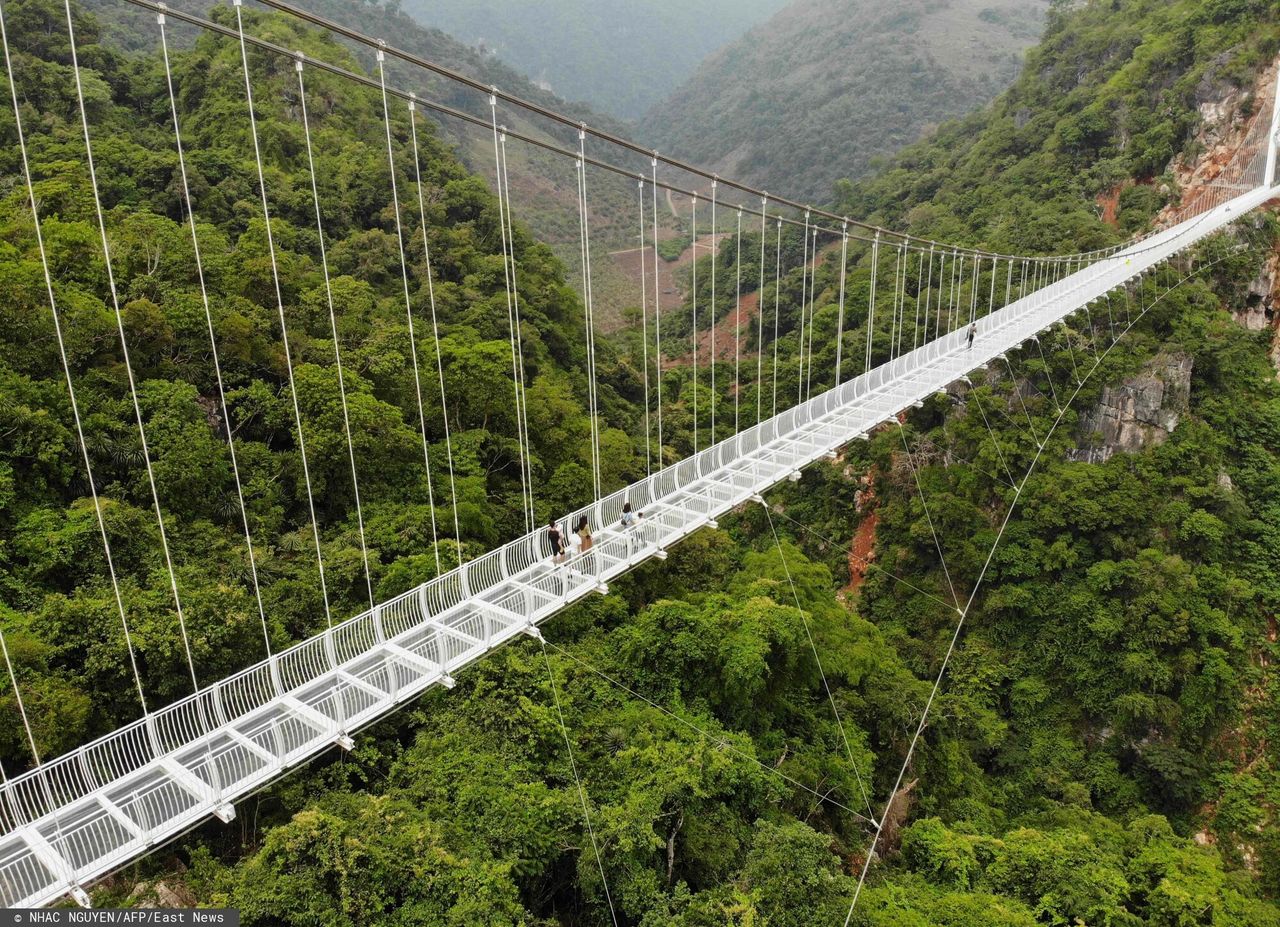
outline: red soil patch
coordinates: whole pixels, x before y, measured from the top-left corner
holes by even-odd
[[[863,583],[874,561],[878,514],[875,508],[874,482],[869,473],[862,478],[862,487],[856,495],[856,504],[859,511],[866,513],[859,524],[851,543],[848,558],[850,581],[844,591],[848,593],[855,593]]]
[[[1112,227],[1117,227],[1120,200],[1121,194],[1129,182],[1121,182],[1097,197],[1097,203],[1101,211],[1101,220],[1106,224]]]
[[[846,589],[850,592],[856,592],[864,582],[874,556],[875,538],[879,515],[873,511],[860,523],[852,542],[848,559],[850,575],[850,581]]]

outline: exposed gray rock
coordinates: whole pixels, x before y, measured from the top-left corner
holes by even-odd
[[[1116,453],[1133,453],[1165,441],[1188,409],[1193,357],[1181,354],[1161,354],[1149,362],[1141,373],[1118,386],[1105,388],[1097,406],[1082,416],[1080,445],[1071,455],[1072,459],[1091,462],[1104,462]]]
[[[154,882],[140,882],[135,885],[128,898],[133,907],[144,909],[178,909],[195,907],[196,899],[183,884],[172,886],[161,880]]]
[[[1233,307],[1231,311],[1236,322],[1249,331],[1262,331],[1267,327],[1275,312],[1274,295],[1277,291],[1277,274],[1280,270],[1274,258],[1266,261],[1258,277],[1251,281],[1247,290],[1243,306]]]

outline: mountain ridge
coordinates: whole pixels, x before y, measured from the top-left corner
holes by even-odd
[[[1017,75],[1023,51],[1038,38],[1046,3],[1036,0],[910,0],[888,7],[866,0],[797,0],[707,60],[687,82],[642,118],[639,131],[665,149],[757,185],[825,202],[836,179],[865,175],[875,161],[920,138],[932,125],[987,103]]]

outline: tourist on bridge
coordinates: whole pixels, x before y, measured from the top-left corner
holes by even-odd
[[[558,563],[563,560],[565,552],[565,540],[553,514],[550,518],[547,528],[547,536],[551,549],[553,562]]]
[[[970,325],[967,337],[967,345],[968,349],[971,349],[976,335],[976,322]]]

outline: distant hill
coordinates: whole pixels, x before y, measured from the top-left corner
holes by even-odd
[[[426,25],[442,28],[466,43],[478,46],[526,73],[559,96],[585,102],[618,118],[637,119],[685,80],[707,56],[784,6],[787,0],[703,0],[697,3],[659,0],[404,0],[404,9]]]
[[[1049,0],[871,0],[795,0],[790,5],[707,60],[668,100],[650,110],[637,133],[675,156],[716,167],[721,172],[788,195],[828,200],[835,180],[866,174],[875,158],[895,152],[938,123],[989,102],[1017,76],[1023,52],[1039,38]]]

